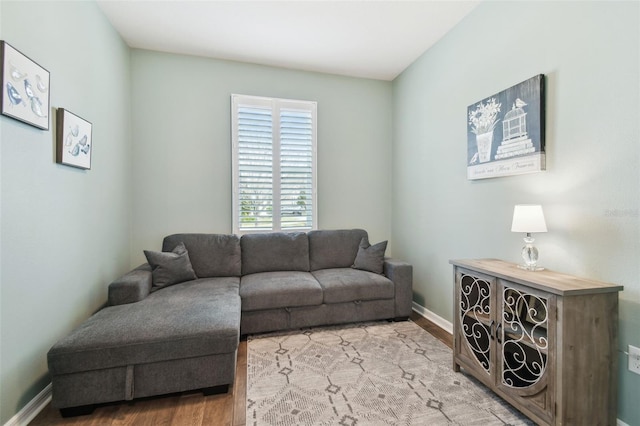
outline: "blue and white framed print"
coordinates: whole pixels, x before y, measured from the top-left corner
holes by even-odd
[[[0,101],[2,114],[44,130],[49,130],[50,88],[50,73],[2,39],[0,43],[0,60],[1,64],[2,96]]]
[[[58,108],[56,115],[56,141],[57,147],[56,162],[62,164],[82,169],[91,169],[91,160],[93,148],[92,133],[92,125],[91,123],[63,108]]]

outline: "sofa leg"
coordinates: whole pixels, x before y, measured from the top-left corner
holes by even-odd
[[[63,418],[75,417],[80,416],[88,415],[92,414],[96,407],[95,405],[83,405],[85,406],[70,407],[66,408],[62,408],[59,410]]]
[[[407,317],[397,317],[393,319],[394,322],[398,322],[410,320],[409,319],[408,315]]]
[[[221,394],[227,393],[229,388],[229,385],[221,385],[219,386],[215,386],[202,389],[203,396],[207,396]]]

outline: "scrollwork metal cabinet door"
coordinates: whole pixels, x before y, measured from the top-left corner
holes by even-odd
[[[493,384],[496,359],[494,333],[496,321],[496,279],[482,274],[461,269],[457,269],[455,282],[456,288],[455,323],[454,350],[454,370],[459,366],[479,372],[476,377],[488,385]]]
[[[554,412],[553,402],[554,398],[553,369],[555,365],[553,348],[555,348],[556,296],[517,285],[508,281],[498,280],[498,311],[499,319],[496,331],[497,355],[497,369],[496,386],[504,393],[542,418],[552,423]]]

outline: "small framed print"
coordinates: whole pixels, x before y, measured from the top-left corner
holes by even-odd
[[[44,130],[49,130],[50,88],[50,73],[6,42],[2,40],[0,44],[0,53],[2,89],[2,97],[0,101],[2,115],[7,116]]]
[[[57,147],[56,162],[62,164],[82,169],[91,169],[91,160],[93,148],[92,137],[92,125],[91,123],[63,108],[58,108],[56,116],[56,143]]]

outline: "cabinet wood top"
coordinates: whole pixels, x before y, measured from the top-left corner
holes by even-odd
[[[616,292],[623,290],[623,286],[589,279],[581,278],[548,270],[536,271],[528,271],[517,267],[516,264],[495,259],[462,259],[460,260],[450,260],[450,264],[514,282],[536,288],[541,290],[560,295],[573,295]]]

